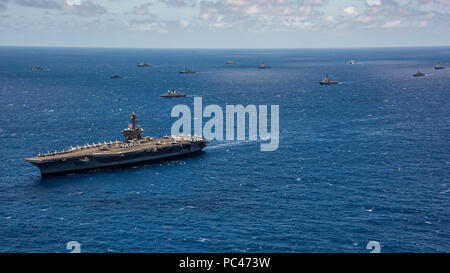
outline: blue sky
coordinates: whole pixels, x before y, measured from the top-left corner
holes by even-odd
[[[450,45],[450,0],[240,0],[32,0],[0,0],[0,45],[43,46],[122,47],[153,48],[298,48],[406,46],[433,46]]]

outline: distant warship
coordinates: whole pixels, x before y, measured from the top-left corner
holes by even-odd
[[[272,67],[263,63],[262,62],[260,66],[257,67],[260,69],[267,69],[272,68]]]
[[[412,76],[416,77],[419,77],[426,76],[426,74],[422,72],[419,71],[417,72]]]
[[[118,79],[123,78],[125,77],[116,74],[112,76],[111,75],[111,79]]]
[[[226,63],[227,64],[234,64],[236,63],[231,60],[227,60]]]
[[[32,67],[32,71],[38,71],[45,70],[43,68],[37,65],[36,65]]]
[[[441,70],[447,68],[439,63],[435,65],[435,69],[437,70]]]
[[[350,60],[349,63],[350,64],[352,65],[358,63],[354,60]]]
[[[173,98],[182,97],[186,97],[186,94],[181,93],[174,89],[170,90],[168,90],[166,94],[159,95],[161,96],[159,97],[166,98]]]
[[[322,85],[328,85],[339,84],[339,82],[337,81],[331,80],[331,79],[328,75],[327,73],[324,79],[321,79],[323,80],[319,82],[321,86]]]
[[[151,67],[151,65],[145,62],[142,62],[136,66],[141,68],[145,67]]]
[[[88,144],[82,146],[70,147],[61,151],[48,152],[44,154],[40,153],[38,156],[24,159],[25,161],[33,164],[38,167],[43,175],[72,172],[76,171],[130,164],[134,164],[159,159],[164,159],[176,156],[186,155],[201,151],[208,144],[204,137],[198,136],[190,136],[172,137],[168,136],[161,138],[147,137],[143,137],[143,128],[135,124],[139,122],[136,118],[137,116],[134,111],[131,115],[131,121],[126,129],[121,131],[125,139],[124,141],[112,141],[100,143]]]
[[[178,73],[182,74],[193,74],[197,72],[192,69],[185,67],[185,69],[184,69]]]

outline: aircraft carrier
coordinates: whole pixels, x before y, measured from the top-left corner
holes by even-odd
[[[160,138],[150,137],[143,137],[143,131],[142,127],[138,125],[137,114],[133,112],[127,128],[121,131],[126,141],[112,141],[100,143],[88,144],[82,146],[70,147],[61,151],[48,152],[44,154],[40,153],[38,156],[24,159],[25,161],[33,164],[39,168],[42,176],[52,174],[72,172],[107,167],[132,164],[159,159],[163,159],[200,152],[208,143],[204,137],[200,136],[184,136],[176,137],[168,136]]]

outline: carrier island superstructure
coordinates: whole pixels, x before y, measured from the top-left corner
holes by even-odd
[[[148,137],[143,137],[143,128],[138,125],[137,114],[133,112],[127,128],[121,131],[125,139],[124,141],[112,141],[90,144],[86,144],[82,146],[69,147],[61,151],[42,153],[35,157],[27,158],[24,160],[38,167],[43,175],[72,172],[77,171],[124,165],[133,164],[154,160],[192,154],[200,151],[209,144],[204,137],[198,136],[182,136],[176,137],[168,136],[160,138]]]

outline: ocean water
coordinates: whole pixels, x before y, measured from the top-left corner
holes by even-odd
[[[450,69],[435,71],[432,66],[438,61],[450,67],[450,48],[343,49],[297,50],[174,50],[31,48],[0,47],[0,54],[0,244],[0,252],[67,252],[66,242],[79,241],[82,252],[367,252],[366,246],[369,241],[379,241],[382,252],[450,252]],[[146,135],[163,136],[168,134],[175,119],[170,117],[171,108],[178,103],[192,105],[194,96],[201,96],[204,104],[280,105],[280,146],[276,152],[260,152],[260,142],[242,141],[212,141],[201,155],[137,166],[56,176],[42,179],[37,168],[25,162],[23,158],[67,146],[121,138],[120,130],[125,128],[130,111],[137,110]],[[189,94],[187,98],[168,100],[158,98],[171,87]],[[326,72],[342,84],[326,87],[318,84]],[[186,64],[199,72],[193,75],[177,74]],[[148,61],[154,67],[145,69],[135,67],[141,61]],[[274,68],[265,70],[256,69],[262,60]],[[35,64],[46,67],[45,71],[30,71]],[[426,77],[411,77],[418,70],[428,73]],[[111,80],[110,75],[124,75],[125,79]],[[236,65],[224,65],[227,59],[235,60]],[[359,62],[355,65],[346,64],[351,58]]]

